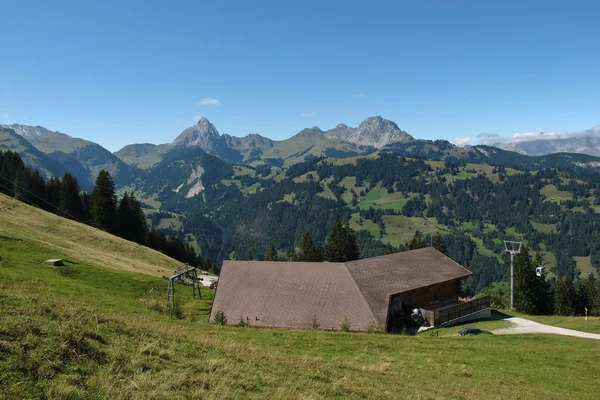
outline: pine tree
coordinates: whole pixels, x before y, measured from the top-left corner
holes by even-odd
[[[60,178],[59,180],[57,177],[52,177],[46,184],[46,192],[48,201],[56,207],[59,206],[61,186]],[[56,212],[56,208],[49,211]]]
[[[360,255],[355,236],[353,231],[348,223],[342,225],[340,221],[336,219],[326,240],[324,251],[324,259],[330,262],[343,262],[352,261],[358,259]]]
[[[554,314],[561,315],[569,316],[574,314],[574,304],[575,292],[572,279],[569,277],[564,277],[559,279],[558,279],[552,287],[554,306]]]
[[[301,239],[298,253],[296,257],[297,261],[311,262],[315,262],[322,261],[319,254],[309,233],[304,233]]]
[[[389,242],[386,246],[386,248],[385,252],[387,255],[395,253],[394,252],[394,250],[391,244]]]
[[[408,244],[408,248],[409,250],[413,250],[422,248],[426,247],[426,244],[421,232],[417,230],[415,233],[413,237]]]
[[[91,202],[90,213],[92,217],[92,223],[98,228],[112,232],[116,229],[115,222],[117,206],[117,199],[115,194],[114,183],[110,175],[106,170],[101,170],[98,176],[91,197]]]
[[[265,261],[277,261],[279,260],[277,251],[274,244],[272,243],[271,243],[267,252],[265,256]]]
[[[138,243],[143,244],[147,244],[147,239],[148,227],[146,217],[142,209],[141,203],[137,199],[134,193],[130,193],[130,214],[132,218],[132,224],[134,228],[134,234],[132,240]]]
[[[123,238],[142,244],[147,243],[148,237],[148,229],[146,219],[141,206],[140,202],[136,199],[134,194],[125,193],[119,203],[117,211],[117,216],[116,233]]]
[[[83,218],[83,207],[81,202],[79,185],[76,179],[71,174],[67,173],[63,177],[61,181],[61,189],[59,195],[59,202],[60,214],[66,218],[77,219]]]
[[[345,261],[351,261],[356,260],[360,258],[360,252],[356,241],[356,237],[354,231],[350,226],[348,222],[343,226],[343,246],[345,258]]]
[[[246,251],[245,259],[249,261],[251,261],[253,260],[253,256],[252,251],[249,247]]]
[[[529,255],[529,251],[527,247],[523,246],[520,253],[515,256],[514,263],[515,272],[514,291],[514,297],[515,307],[518,311],[530,314],[541,314],[547,305],[547,299],[544,282],[536,276],[535,268]]]
[[[432,247],[441,252],[442,253],[447,255],[447,248],[445,243],[442,237],[438,231],[437,233],[433,239]]]
[[[544,253],[540,251],[538,252],[537,252],[534,258],[533,263],[535,268],[540,267],[544,267],[546,263],[544,259]]]
[[[600,294],[600,289],[594,282],[593,277],[591,280],[587,279],[581,280],[575,288],[575,300],[574,308],[575,314],[585,314],[585,309],[592,310],[595,308],[597,299]]]
[[[81,194],[82,214],[82,219],[85,223],[89,224],[89,222],[91,219],[90,208],[91,204],[91,198],[90,194],[86,192],[82,192]]]

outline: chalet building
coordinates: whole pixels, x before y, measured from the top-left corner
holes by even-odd
[[[229,324],[238,324],[240,319],[252,326],[267,327],[312,328],[314,321],[318,321],[320,329],[338,330],[347,317],[353,331],[365,331],[371,328],[384,329],[389,332],[399,331],[410,325],[427,323],[432,326],[442,326],[473,319],[490,317],[489,299],[478,299],[463,302],[459,298],[460,281],[471,275],[469,271],[432,247],[416,250],[342,263],[283,262],[249,261],[224,261],[211,313],[211,321],[216,312],[223,311]],[[420,311],[415,319],[414,308]]]

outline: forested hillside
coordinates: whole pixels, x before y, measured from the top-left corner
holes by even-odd
[[[502,240],[523,240],[533,251],[542,253],[550,278],[565,276],[576,278],[597,275],[600,251],[600,175],[591,172],[551,169],[530,171],[463,162],[431,161],[404,157],[385,153],[341,159],[308,157],[306,161],[284,168],[263,163],[253,167],[238,165],[226,176],[227,169],[220,168],[206,179],[203,190],[190,198],[172,184],[153,194],[154,207],[171,213],[153,221],[173,227],[182,240],[191,240],[204,256],[219,260],[230,258],[244,259],[249,253],[261,260],[272,243],[282,257],[298,244],[302,235],[308,231],[315,243],[322,244],[335,219],[348,222],[355,231],[362,258],[406,249],[415,235],[429,245],[437,232],[441,234],[451,257],[474,271],[470,291],[474,293],[493,282],[502,280],[507,273]],[[159,179],[149,186],[156,190]],[[144,191],[143,183],[138,189]]]
[[[67,172],[60,178],[54,177],[46,181],[38,171],[30,171],[16,152],[8,151],[4,152],[0,151],[0,192],[28,204],[69,219],[93,226],[130,241],[153,248],[171,257],[190,264],[214,270],[214,266],[210,261],[198,256],[190,244],[181,242],[175,235],[160,229],[149,228],[140,203],[133,193],[124,192],[120,199],[117,199],[113,180],[107,171],[102,170],[97,177],[93,191],[89,193],[81,190],[77,179]]]
[[[263,153],[250,151],[244,164],[230,164],[217,152],[213,156],[204,150],[223,138],[207,120],[194,126],[183,138],[187,145],[133,146],[119,155],[132,162],[143,162],[144,170],[129,167],[124,161],[117,178],[111,176],[125,210],[140,203],[150,229],[143,228],[140,237],[121,223],[118,234],[157,248],[167,249],[170,239],[173,257],[193,259],[191,247],[205,260],[242,259],[251,257],[263,260],[269,248],[274,248],[278,258],[286,258],[297,249],[303,234],[309,233],[316,246],[322,246],[336,218],[354,229],[362,258],[407,249],[411,240],[428,245],[440,234],[450,256],[474,272],[467,289],[470,294],[505,278],[508,268],[503,255],[503,240],[522,240],[535,252],[542,252],[549,279],[565,276],[575,278],[597,276],[600,265],[600,239],[597,228],[600,222],[599,158],[580,154],[556,154],[532,157],[487,146],[461,148],[443,140],[429,141],[411,139],[392,122],[372,117],[357,129],[339,126],[327,134],[317,128],[306,129],[287,141],[271,142]],[[69,214],[93,224],[91,196],[79,193],[80,165],[93,165],[96,169],[107,165],[81,154],[83,164],[70,164],[66,159],[51,170],[48,157],[33,147],[16,146],[31,167],[44,169],[45,176],[10,171],[13,193],[35,203],[37,199],[19,191],[19,187],[28,187],[47,201],[38,206],[69,208]],[[402,138],[379,149],[362,147],[360,151],[349,151],[351,145],[334,135],[340,133]],[[12,134],[10,143],[30,144],[23,137]],[[42,131],[46,139],[71,137]],[[46,180],[53,170],[64,178]],[[262,146],[259,136],[248,136]],[[97,176],[86,169],[86,179]],[[326,147],[335,142],[339,147]]]

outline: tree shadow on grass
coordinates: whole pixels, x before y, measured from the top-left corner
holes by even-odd
[[[23,240],[21,239],[15,238],[7,236],[1,235],[0,236],[0,240],[3,240],[16,242],[20,242]]]

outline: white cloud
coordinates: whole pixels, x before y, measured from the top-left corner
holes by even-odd
[[[352,98],[356,99],[363,98],[367,97],[367,95],[363,93],[357,93],[359,94],[354,94],[353,93]]]
[[[318,113],[314,112],[304,112],[300,114],[300,117],[305,118],[309,118],[314,116]]]
[[[218,99],[205,97],[207,98],[205,98],[200,99],[200,100],[196,105],[208,106],[212,106],[221,105],[221,103]]]
[[[471,138],[472,137],[464,137],[460,138],[455,138],[451,141],[458,146],[464,146],[470,142]]]
[[[489,135],[487,134],[482,134],[478,135],[481,144],[511,144],[537,140],[547,140],[564,139],[589,136],[596,136],[600,135],[600,125],[599,125],[586,130],[571,132],[528,132],[516,133],[509,137],[500,137],[496,134]]]

